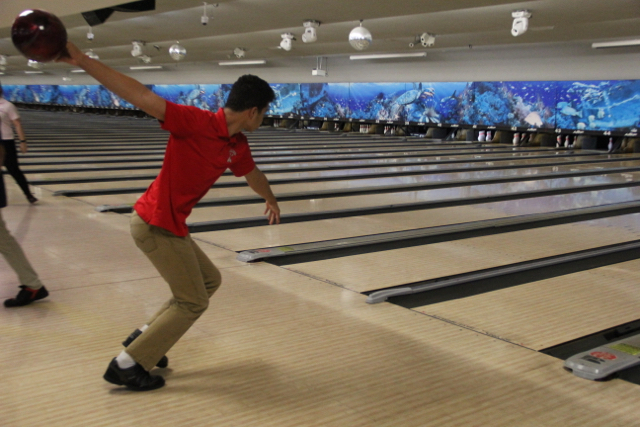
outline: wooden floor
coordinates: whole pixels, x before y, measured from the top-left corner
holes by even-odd
[[[0,212],[50,291],[50,298],[20,309],[0,309],[0,427],[67,426],[216,426],[234,427],[485,426],[636,426],[640,417],[640,387],[621,380],[594,382],[575,377],[562,369],[562,361],[536,351],[594,329],[582,320],[591,316],[601,325],[614,325],[637,318],[640,307],[638,261],[622,263],[476,296],[408,310],[390,303],[367,304],[360,288],[346,286],[333,276],[352,267],[360,281],[373,270],[343,257],[343,268],[325,264],[323,273],[308,271],[303,263],[285,268],[263,263],[247,264],[236,261],[236,250],[251,243],[233,243],[230,232],[213,232],[194,237],[222,272],[224,282],[207,311],[169,353],[170,368],[156,370],[168,380],[164,388],[148,393],[134,393],[107,383],[101,378],[110,360],[122,350],[120,342],[144,322],[169,295],[167,285],[133,243],[128,230],[128,215],[96,212],[87,200],[52,196],[51,189],[35,188],[39,203],[30,207],[11,178],[5,176],[10,205]],[[463,254],[485,254],[490,261],[521,259],[522,254],[504,250],[508,242],[536,239],[542,228],[515,236],[499,235],[488,240],[448,242],[451,252],[433,245],[432,253],[415,258],[425,267],[412,270],[470,268],[471,263],[460,258]],[[619,219],[557,226],[537,256],[596,239],[637,239],[633,226],[638,219]],[[567,204],[567,195],[523,205],[474,205],[473,209],[445,208],[419,225],[426,226],[465,220],[465,214],[480,218],[495,218]],[[380,251],[373,263],[377,271],[364,282],[406,280],[410,271],[380,268],[392,257]],[[630,197],[637,193],[622,188],[606,194],[575,196],[574,202],[583,206]],[[14,297],[19,282],[4,260],[0,258],[0,298]],[[247,241],[255,230],[256,245],[278,242],[281,226],[239,230]],[[410,216],[395,215],[377,219],[399,229],[412,226]],[[319,224],[317,240],[339,235],[329,223]],[[335,227],[347,233],[357,227],[358,220]],[[260,216],[262,206],[246,205],[239,208]],[[562,318],[570,319],[563,329],[550,327]]]

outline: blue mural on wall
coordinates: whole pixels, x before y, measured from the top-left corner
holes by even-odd
[[[349,109],[351,113],[350,118],[358,120],[403,120],[404,105],[395,101],[404,95],[407,91],[407,83],[352,83],[350,88]]]
[[[343,120],[385,121],[419,123],[435,125],[492,126],[499,128],[525,128],[628,133],[636,133],[640,125],[640,80],[618,80],[614,81],[447,82],[335,83],[270,84],[277,96],[267,113],[273,115],[295,115]],[[131,104],[116,96],[101,85],[4,85],[5,97],[13,102],[100,108],[115,108],[136,109]],[[173,102],[214,111],[225,106],[232,84],[181,84],[177,85],[147,85],[157,94]]]
[[[33,103],[68,106],[94,107],[136,109],[133,105],[112,93],[100,85],[7,85],[3,87],[5,92],[5,97],[12,102],[25,103]]]
[[[558,86],[556,102],[556,127],[561,129],[630,132],[640,127],[640,80],[622,80],[618,81],[576,81],[558,82]]]
[[[330,83],[304,83],[300,85],[300,103],[297,107],[298,114],[307,117],[316,117],[342,119],[346,119],[351,117],[349,108],[350,88],[350,84]]]
[[[544,128],[551,129],[555,128],[555,110],[556,82],[540,82],[530,81],[528,82],[474,82],[473,86],[474,96],[474,110],[468,119],[469,123],[486,126],[529,128]]]
[[[473,104],[464,102],[465,97],[469,96],[469,91],[471,84],[467,82],[454,82],[450,83],[442,82],[423,82],[413,85],[416,89],[409,90],[398,99],[394,100],[396,104],[401,104],[404,111],[404,121],[427,123],[448,124],[460,124],[466,108],[470,108]]]
[[[297,114],[301,103],[300,100],[300,84],[270,84],[270,86],[273,90],[275,95],[275,100],[270,105],[267,114],[278,115],[293,114]]]
[[[219,97],[220,93],[220,85],[216,84],[182,84],[180,85],[154,85],[150,87],[153,92],[166,99],[177,104],[193,106],[210,111],[216,111],[225,103],[220,101]]]

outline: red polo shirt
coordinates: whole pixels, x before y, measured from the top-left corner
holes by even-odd
[[[192,209],[228,167],[236,177],[247,175],[255,166],[246,137],[243,133],[238,133],[229,138],[225,115],[222,108],[215,113],[194,107],[180,105],[167,101],[165,120],[160,126],[170,133],[163,163],[160,173],[134,205],[136,211],[145,222],[166,229],[179,236],[186,236],[189,232],[185,221]]]

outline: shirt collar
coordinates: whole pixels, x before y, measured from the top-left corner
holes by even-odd
[[[229,141],[230,143],[234,143],[241,142],[245,138],[243,133],[239,132],[230,138],[227,125],[226,116],[223,108],[219,108],[219,110],[215,113],[216,119],[224,125],[220,127],[224,133],[219,134],[219,138]]]

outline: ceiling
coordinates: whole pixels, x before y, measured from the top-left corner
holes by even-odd
[[[133,13],[115,12],[102,24],[90,27],[80,13],[116,5],[124,1],[89,0],[0,0],[0,54],[8,56],[5,74],[20,73],[28,69],[26,59],[20,55],[11,43],[11,25],[14,17],[23,10],[33,8],[45,9],[59,16],[67,28],[69,39],[85,51],[91,49],[106,63],[114,67],[137,66],[140,60],[131,56],[132,40],[145,41],[144,53],[150,57],[153,64],[175,64],[167,49],[178,41],[188,51],[182,63],[213,63],[234,58],[233,51],[236,47],[246,48],[246,59],[262,59],[276,61],[280,58],[336,57],[362,53],[398,53],[459,50],[477,46],[484,49],[566,43],[583,43],[640,38],[640,0],[539,0],[520,2],[504,0],[218,0],[217,7],[208,1],[207,13],[211,21],[205,26],[201,24],[204,8],[203,2],[194,0],[156,0],[155,11]],[[364,52],[355,51],[348,42],[348,34],[361,20],[373,36],[373,44]],[[528,32],[518,37],[511,36],[512,11],[526,9],[532,13]],[[320,21],[317,43],[302,43],[303,21],[309,19]],[[420,34],[425,32],[436,34],[435,46],[429,48],[408,46]],[[280,50],[281,33],[292,32],[297,38],[291,51]],[[67,64],[44,64],[51,72],[68,70]],[[86,38],[90,28],[95,37],[92,43]],[[625,48],[637,54],[640,47]]]

